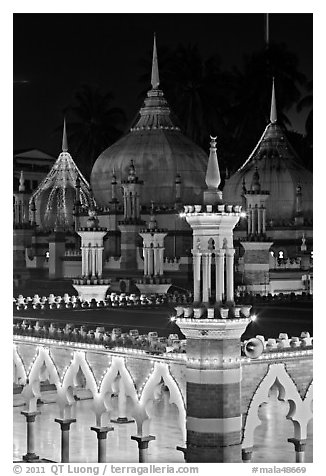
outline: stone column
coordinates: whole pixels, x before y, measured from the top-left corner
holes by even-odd
[[[242,438],[241,385],[242,372],[241,367],[241,336],[250,322],[250,318],[228,319],[212,321],[208,323],[206,319],[186,319],[179,317],[176,322],[187,340],[186,398],[187,404],[187,414],[186,418],[187,434],[187,448],[186,455],[187,463],[197,462],[195,463],[207,462],[211,463],[230,462],[242,462],[241,442]]]
[[[193,250],[193,270],[194,292],[194,302],[200,302],[201,300],[201,253]]]
[[[23,411],[20,413],[26,417],[27,429],[27,451],[26,455],[23,455],[23,460],[27,462],[34,462],[35,460],[39,460],[39,455],[38,457],[35,453],[35,429],[34,425],[36,416],[41,414],[42,413],[38,411],[34,412]]]
[[[154,256],[154,276],[159,275],[159,250],[158,246],[156,246],[153,248]]]
[[[90,427],[91,430],[96,432],[97,436],[98,446],[98,460],[97,462],[101,463],[105,463],[106,461],[106,447],[107,433],[110,431],[114,431],[114,427]]]
[[[143,249],[144,261],[144,276],[147,276],[148,274],[148,248],[144,247]]]
[[[251,463],[252,455],[253,448],[251,447],[249,448],[243,448],[242,451],[242,459],[243,463]]]
[[[258,216],[258,233],[259,235],[262,231],[262,225],[261,227],[262,219],[262,210],[260,206],[257,210]]]
[[[152,276],[153,276],[154,272],[154,257],[153,248],[151,247],[147,250],[149,250],[149,275]]]
[[[203,296],[202,299],[203,303],[208,303],[209,301],[209,296],[208,277],[208,255],[207,253],[203,253],[202,255],[203,263],[203,286],[202,291]]]
[[[306,443],[306,439],[302,439],[302,440],[295,438],[289,438],[287,441],[294,444],[295,450],[295,462],[300,463],[304,463],[305,457],[305,451]]]
[[[233,249],[227,249],[226,252],[226,301],[230,303],[234,302],[234,258],[235,250]]]
[[[262,214],[262,229],[264,230],[262,230],[265,235],[266,231],[266,209],[267,208],[263,207]]]
[[[56,417],[55,422],[59,423],[61,428],[61,462],[64,463],[69,463],[69,434],[71,422],[72,423],[76,422],[76,419],[57,419]]]
[[[217,250],[215,254],[216,277],[216,303],[221,303],[223,299],[224,295],[224,266],[225,254],[225,250]]]
[[[112,419],[110,420],[111,422],[120,424],[131,423],[135,421],[134,419],[129,419],[126,415],[126,397],[125,386],[123,381],[121,377],[119,380],[118,405],[118,415],[119,415],[117,419]]]
[[[251,229],[251,233],[254,234],[256,230],[256,219],[255,215],[256,209],[254,208],[252,208],[252,216],[251,225],[252,225]]]
[[[139,455],[139,463],[144,463],[148,462],[148,446],[149,442],[156,439],[155,436],[149,435],[147,436],[131,436],[131,439],[137,441],[138,445]]]
[[[160,248],[159,249],[159,274],[162,275],[163,275],[164,271],[163,269],[164,257],[164,248],[162,247]]]
[[[99,247],[98,250],[98,261],[97,265],[98,277],[100,277],[102,276],[103,266],[103,253],[104,247]]]
[[[251,232],[252,215],[252,210],[250,206],[248,209],[248,220],[247,224],[248,230],[248,234],[252,233]]]
[[[91,252],[91,276],[94,277],[96,276],[96,264],[95,262],[96,258],[95,254],[96,252],[95,248],[92,247]]]

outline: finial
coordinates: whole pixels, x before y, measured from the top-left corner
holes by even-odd
[[[23,170],[22,169],[20,173],[19,186],[19,192],[24,192],[25,190],[25,182]]]
[[[300,183],[298,183],[296,187],[296,194],[299,195],[302,193],[302,188]]]
[[[247,190],[246,189],[245,180],[245,176],[243,176],[242,183],[242,190],[243,194],[246,194]]]
[[[77,175],[76,180],[76,186],[75,184],[76,188],[80,188],[80,179],[79,175]]]
[[[272,93],[271,104],[270,117],[270,121],[272,124],[277,122],[277,113],[276,106],[275,91],[274,76],[273,78]]]
[[[176,175],[175,182],[177,184],[181,184],[181,177],[179,173]]]
[[[131,159],[129,168],[128,181],[135,181],[136,175],[134,164],[132,159]]]
[[[63,131],[62,146],[62,152],[67,152],[68,150],[68,146],[66,130],[66,121],[64,117]]]
[[[216,141],[217,137],[210,136],[211,141],[210,142],[210,153],[208,161],[207,169],[206,174],[206,184],[209,189],[214,189],[219,187],[221,179],[220,178],[220,174],[217,156],[216,149]]]
[[[157,224],[154,212],[154,202],[152,199],[151,203],[151,207],[150,216],[149,224],[148,225],[149,229],[153,229],[152,230],[157,228]]]
[[[113,167],[112,173],[112,177],[111,184],[115,184],[117,183],[116,178],[115,172],[115,168]]]
[[[260,192],[261,188],[260,183],[260,179],[258,171],[258,167],[256,165],[255,170],[255,172],[254,172],[251,186],[251,190],[255,192]]]
[[[157,56],[156,39],[156,35],[154,32],[153,56],[152,61],[152,66],[151,81],[152,89],[158,89],[160,83],[159,79],[158,60]]]

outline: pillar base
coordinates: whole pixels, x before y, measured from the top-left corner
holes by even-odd
[[[23,455],[23,461],[28,462],[34,462],[38,460],[39,460],[39,456],[38,456],[34,453],[28,453],[25,455]]]
[[[251,446],[250,448],[246,448],[242,449],[242,459],[243,463],[251,463],[252,455],[253,448]]]
[[[127,417],[119,417],[115,419],[110,419],[110,422],[118,424],[124,424],[136,422],[135,421],[134,419],[130,419]]]
[[[187,462],[186,456],[187,454],[187,448],[181,447],[182,446],[177,446],[176,448],[177,450],[182,452],[184,457],[185,462]]]

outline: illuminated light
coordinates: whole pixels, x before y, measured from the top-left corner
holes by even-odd
[[[252,314],[254,315],[251,315],[251,319],[252,321],[256,321],[258,317],[256,314]]]
[[[241,212],[240,215],[240,217],[245,218],[247,216],[246,212]]]
[[[170,319],[171,322],[175,322],[176,320],[176,316],[171,316]]]

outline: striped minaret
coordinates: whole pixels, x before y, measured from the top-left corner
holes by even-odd
[[[193,251],[194,302],[191,307],[185,307],[182,313],[178,313],[177,324],[187,340],[187,369],[186,373],[187,415],[186,421],[187,431],[187,443],[184,456],[187,462],[241,462],[242,417],[241,412],[241,337],[250,321],[248,315],[251,308],[242,308],[234,305],[234,261],[233,230],[240,218],[241,206],[228,205],[223,202],[222,191],[219,190],[220,178],[216,148],[216,138],[211,137],[211,145],[206,178],[207,189],[204,193],[204,205],[186,206],[184,215],[193,232]]]
[[[187,388],[187,445],[185,456],[187,462],[241,462],[241,444],[242,426],[241,403],[241,343],[240,338],[250,321],[250,318],[204,319],[195,319],[179,318],[177,322],[181,330],[187,339],[187,370],[186,374]]]

